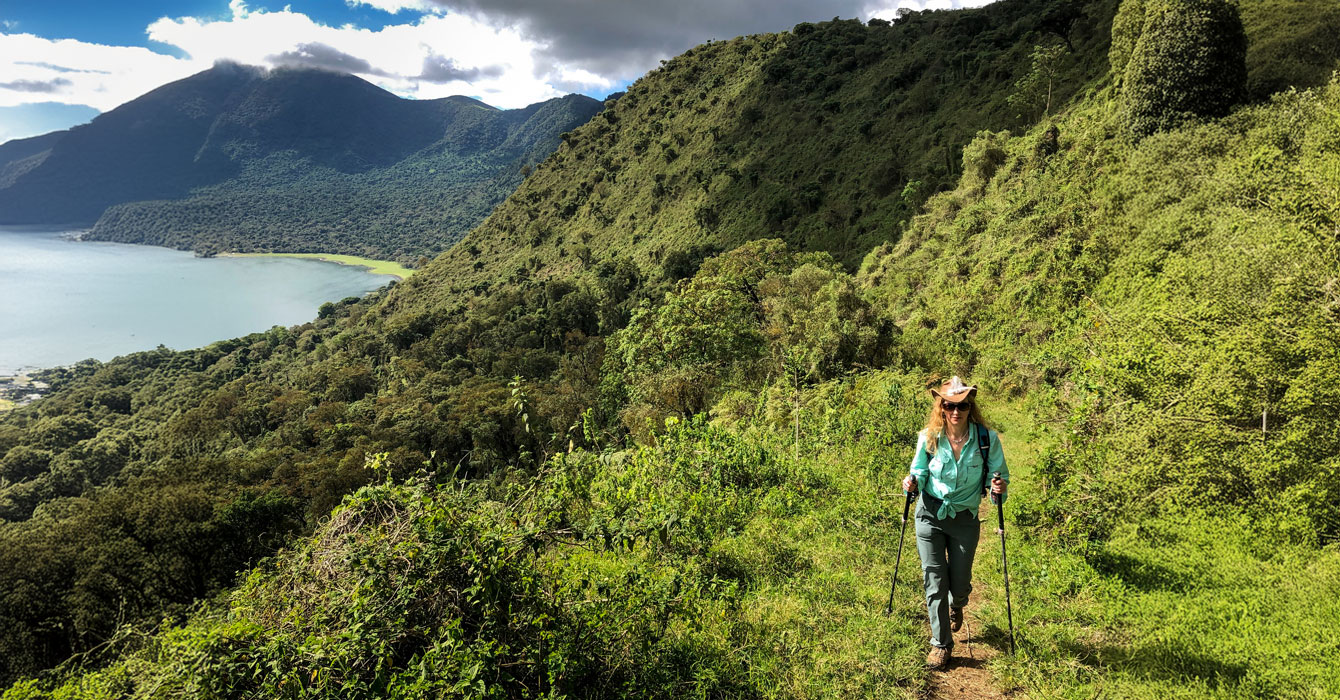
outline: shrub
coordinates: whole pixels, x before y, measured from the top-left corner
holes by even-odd
[[[1244,99],[1246,86],[1246,35],[1236,7],[1223,0],[1165,0],[1146,6],[1144,25],[1126,66],[1123,89],[1124,106],[1129,130],[1138,137],[1166,130],[1190,118],[1224,116],[1232,106]]]
[[[1111,43],[1109,53],[1109,64],[1115,82],[1120,85],[1144,25],[1146,0],[1124,0],[1113,20],[1111,32]]]

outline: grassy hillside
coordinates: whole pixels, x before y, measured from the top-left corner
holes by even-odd
[[[594,676],[614,680],[586,691],[806,696],[915,694],[926,679],[914,665],[921,636],[913,603],[889,620],[878,616],[899,474],[920,407],[916,379],[932,372],[971,374],[1013,407],[1010,438],[1026,463],[1011,526],[1024,534],[1020,589],[1025,654],[995,664],[998,684],[1050,695],[1302,696],[1334,677],[1334,646],[1288,636],[1334,613],[1318,590],[1334,579],[1336,415],[1327,380],[1336,373],[1335,143],[1340,85],[1286,93],[1140,140],[1130,137],[1106,64],[1110,3],[1082,3],[1065,53],[1043,3],[1006,0],[975,12],[918,14],[891,27],[838,22],[708,45],[669,63],[580,130],[474,233],[419,274],[372,299],[329,306],[315,322],[182,353],[156,352],[51,373],[57,393],[0,421],[0,591],[0,664],[12,679],[114,638],[111,670],[15,686],[14,697],[69,681],[67,693],[339,693],[537,693]],[[227,610],[185,611],[291,533],[307,531],[350,491],[382,476],[363,467],[377,453],[391,483],[363,493],[312,539],[255,572]],[[1028,102],[1009,98],[1060,66],[1050,118],[978,122]],[[1274,63],[1249,47],[1249,79],[1286,74],[1305,87],[1337,56]],[[1005,80],[972,81],[935,60],[975,41],[982,72],[1014,67]],[[895,133],[914,143],[883,195],[872,143],[891,152]],[[1310,6],[1265,0],[1242,6],[1249,39],[1284,9]],[[160,619],[176,630],[141,645],[120,621]],[[932,58],[909,86],[876,86],[918,55]],[[999,599],[987,596],[985,644],[1001,646]],[[1263,584],[1286,577],[1305,606],[1290,606]],[[967,147],[943,164],[933,148],[958,134]],[[903,103],[947,106],[886,118]],[[337,622],[354,609],[370,622],[357,630]],[[1308,15],[1322,28],[1333,17],[1319,1]],[[396,485],[423,467],[429,483]],[[873,96],[906,89],[884,110]],[[904,369],[863,380],[869,366]]]
[[[935,693],[936,679],[923,668],[925,633],[914,548],[906,544],[893,615],[885,614],[897,545],[899,486],[922,419],[924,393],[916,377],[876,371],[814,386],[805,391],[804,450],[793,458],[790,431],[768,417],[788,413],[789,395],[774,392],[756,402],[753,413],[673,424],[652,444],[628,452],[559,452],[538,471],[513,470],[490,482],[463,482],[422,472],[403,482],[387,479],[350,495],[314,533],[253,571],[224,601],[203,606],[183,624],[144,638],[128,629],[51,681],[22,682],[9,689],[3,700],[42,698],[295,697],[845,697],[916,698]],[[1086,551],[1016,517],[1008,526],[1017,656],[996,655],[989,665],[994,687],[1037,697],[1224,698],[1322,698],[1339,691],[1340,649],[1323,635],[1297,635],[1299,629],[1320,629],[1340,611],[1330,591],[1340,578],[1340,555],[1295,545],[1260,547],[1233,515],[1225,520],[1162,518],[1129,525]],[[1037,457],[1051,446],[1025,407],[995,399],[990,407],[1015,478],[1009,513],[1026,513],[1038,503]],[[988,535],[978,554],[972,611],[978,657],[1006,647],[1006,614],[996,541]],[[380,481],[390,466],[379,457],[371,465]]]
[[[915,13],[895,25],[841,21],[798,25],[792,33],[738,38],[696,47],[637,81],[615,105],[565,138],[565,144],[524,182],[514,195],[425,277],[422,288],[456,292],[477,281],[501,276],[564,278],[620,255],[673,279],[684,276],[683,263],[700,261],[703,249],[725,250],[755,238],[781,238],[797,248],[827,251],[853,267],[872,245],[898,238],[905,222],[932,193],[953,185],[959,174],[959,152],[978,130],[1016,127],[1041,118],[1045,104],[1010,100],[1015,82],[1030,73],[1035,46],[1063,43],[1043,17],[1051,2],[1000,2],[970,13]],[[1074,3],[1075,20],[1065,35],[1075,47],[1054,60],[1054,106],[1105,73],[1112,2]]]
[[[1340,163],[1335,154],[1340,86],[1333,82],[1307,93],[1286,93],[1215,122],[1193,125],[1135,143],[1123,138],[1104,94],[1058,119],[1062,147],[1054,156],[1039,156],[1038,135],[985,135],[965,152],[965,167],[982,175],[932,202],[900,243],[871,252],[862,273],[903,330],[903,348],[918,348],[917,363],[944,361],[1056,405],[1076,434],[1050,459],[1049,478],[1064,510],[1074,497],[1110,504],[1084,513],[1087,522],[1069,525],[1105,531],[1112,519],[1182,507],[1230,503],[1247,510],[1271,536],[1321,545],[1340,539],[1336,409],[1325,386],[1340,364],[1334,285],[1338,261],[1333,231],[1340,218]],[[1057,511],[1049,517],[1070,522],[1074,515]],[[955,288],[953,295],[917,292]]]

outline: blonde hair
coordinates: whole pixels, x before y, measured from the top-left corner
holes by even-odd
[[[932,406],[924,428],[924,433],[926,437],[925,448],[929,454],[934,454],[940,438],[944,432],[945,421],[942,405],[945,400],[938,394],[933,394]],[[973,391],[969,400],[970,404],[968,415],[970,423],[975,423],[984,429],[989,428],[982,415],[977,398],[977,392]]]

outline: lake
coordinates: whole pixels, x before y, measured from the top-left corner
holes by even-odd
[[[321,303],[365,294],[390,282],[391,276],[369,274],[361,268],[293,258],[198,258],[189,252],[156,247],[72,240],[67,232],[0,226],[0,375],[16,374],[21,370],[67,365],[89,357],[102,360],[163,345],[178,350],[205,346],[215,341],[313,320]]]

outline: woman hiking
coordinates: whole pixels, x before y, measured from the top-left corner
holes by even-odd
[[[939,669],[949,662],[954,641],[952,633],[961,629],[964,609],[971,591],[972,566],[980,532],[978,507],[988,485],[988,476],[1000,473],[989,481],[989,489],[1004,501],[1009,475],[997,433],[985,425],[976,399],[977,389],[955,377],[930,390],[933,402],[925,427],[920,433],[909,475],[902,481],[905,493],[920,491],[915,517],[917,548],[922,564],[932,646],[926,665]]]

